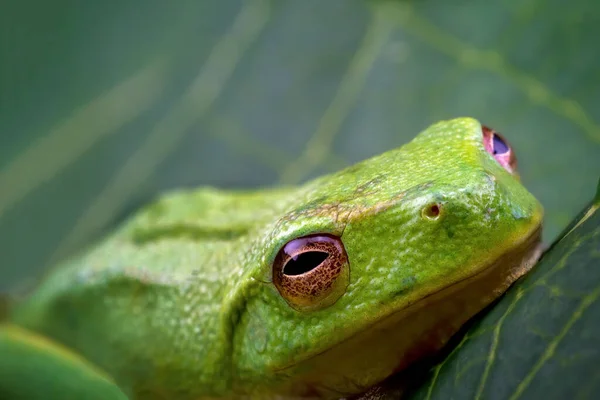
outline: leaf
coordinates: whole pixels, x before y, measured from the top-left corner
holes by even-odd
[[[0,324],[0,353],[2,357],[0,364],[0,398],[7,400],[12,399],[44,400],[63,399],[112,400],[128,400],[125,395],[105,373],[93,366],[76,354],[56,343],[43,337],[10,325]]]
[[[557,399],[570,398],[581,399],[594,398],[600,388],[600,367],[597,362],[600,357],[600,229],[600,181],[596,198],[564,234],[544,255],[532,272],[515,284],[489,312],[479,317],[445,359],[430,371],[426,380],[407,399]],[[398,390],[394,384],[389,384],[388,394]]]

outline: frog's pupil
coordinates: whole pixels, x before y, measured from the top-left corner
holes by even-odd
[[[315,268],[319,265],[325,260],[326,260],[329,254],[325,252],[317,251],[311,251],[307,252],[304,252],[289,259],[285,265],[283,269],[283,274],[290,276],[300,275],[310,271]]]
[[[493,135],[493,154],[496,155],[504,154],[508,152],[509,148],[507,144],[502,140],[502,138],[497,135]]]

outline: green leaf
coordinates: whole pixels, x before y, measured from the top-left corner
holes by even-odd
[[[125,394],[102,372],[71,351],[48,339],[10,325],[0,324],[0,396],[3,400],[50,400],[73,399],[100,400],[127,400]]]

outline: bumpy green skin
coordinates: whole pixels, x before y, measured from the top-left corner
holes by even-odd
[[[365,330],[386,316],[480,271],[485,265],[511,249],[540,224],[542,210],[538,202],[484,150],[480,123],[468,117],[433,124],[407,145],[355,165],[340,172],[314,180],[299,187],[237,193],[206,188],[169,194],[139,212],[116,232],[87,253],[55,269],[37,291],[14,311],[11,319],[20,326],[40,332],[68,346],[110,374],[124,391],[135,398],[174,398],[229,397],[246,393],[260,397],[268,393],[314,394],[329,386],[333,392],[355,392],[364,388],[352,381],[342,385],[340,379],[306,382],[303,360],[319,363],[319,355]],[[272,282],[272,263],[281,246],[296,237],[321,231],[341,236],[349,258],[350,282],[344,294],[332,306],[310,311],[296,311],[284,300]],[[427,218],[422,211],[432,204],[441,204],[441,216],[436,219]],[[365,371],[366,383],[382,378]]]

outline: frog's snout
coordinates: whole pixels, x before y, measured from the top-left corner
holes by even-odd
[[[498,205],[503,202],[498,199],[497,184],[493,178],[489,178],[487,174],[478,174],[477,179],[478,183],[471,186],[457,186],[442,188],[421,201],[419,213],[421,220],[432,225],[440,224],[453,229],[458,229],[462,226],[471,226],[478,221],[486,224],[498,219],[499,215],[503,212]],[[522,210],[517,210],[515,214],[522,217]]]

